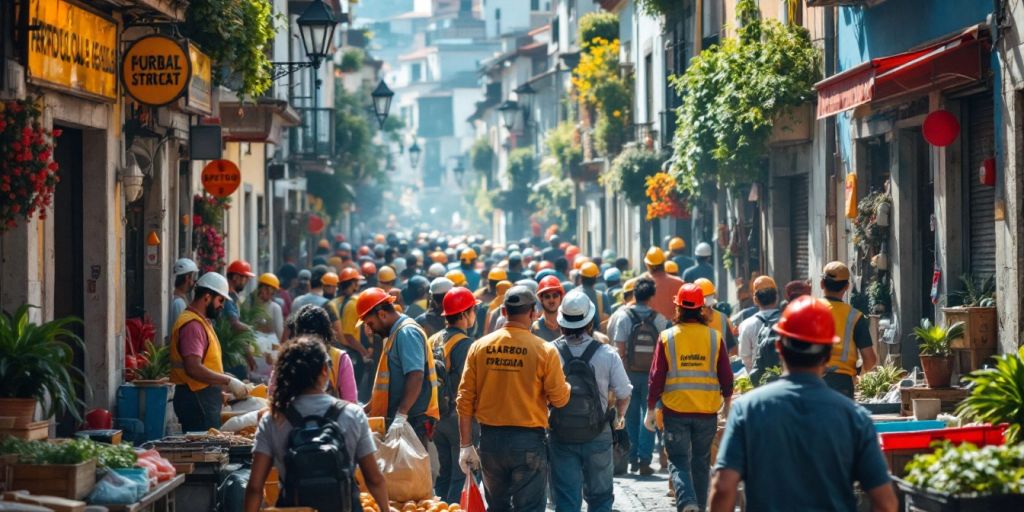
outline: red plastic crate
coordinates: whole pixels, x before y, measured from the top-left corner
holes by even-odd
[[[1005,441],[1004,434],[1007,424],[995,425],[973,426],[954,428],[907,432],[896,432],[879,434],[882,451],[917,449],[928,449],[933,442],[946,440],[956,444],[968,442],[977,446],[1003,445]]]

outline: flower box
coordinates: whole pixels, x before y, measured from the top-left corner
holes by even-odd
[[[941,308],[948,326],[960,321],[964,322],[964,337],[950,340],[950,347],[954,349],[984,349],[995,350],[997,345],[998,331],[997,311],[995,307],[951,307],[953,308]]]
[[[897,488],[907,510],[926,512],[981,512],[1019,510],[1024,510],[1024,495],[1016,494],[983,495],[979,496],[953,495],[918,488],[899,478],[895,478]]]

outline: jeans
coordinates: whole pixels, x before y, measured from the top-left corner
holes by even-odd
[[[210,386],[194,392],[186,385],[176,385],[173,401],[173,408],[181,426],[183,433],[190,432],[206,431],[212,428],[221,428],[222,388],[217,386]]]
[[[586,499],[588,512],[611,512],[613,501],[613,476],[612,433],[609,427],[596,438],[586,443],[574,444],[561,443],[552,438],[550,442],[550,471],[552,483],[554,507],[557,512],[579,512],[582,508],[583,497]]]
[[[643,422],[647,410],[648,388],[648,374],[639,372],[630,372],[629,377],[633,387],[631,399],[625,416],[626,428],[631,443],[629,457],[630,462],[639,461],[640,464],[650,464],[652,460],[655,434],[644,427]]]
[[[674,416],[667,413],[664,415],[665,433],[665,444],[668,455],[671,477],[676,495],[676,506],[678,510],[689,504],[697,504],[702,511],[706,508],[708,496],[710,473],[710,451],[717,428],[717,418],[689,418]]]
[[[532,429],[509,427],[491,427],[481,426],[480,456],[488,512],[520,511],[527,512],[542,512],[545,508],[545,493],[547,470],[547,455],[546,434],[543,429]]]
[[[458,415],[452,414],[451,416],[441,419],[436,425],[433,435],[433,441],[438,455],[440,470],[434,486],[435,494],[448,503],[459,503],[466,476],[459,464],[460,444],[460,436],[458,426]],[[478,428],[474,421],[473,430],[474,442],[478,442],[479,438]]]

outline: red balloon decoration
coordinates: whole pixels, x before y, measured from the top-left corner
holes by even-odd
[[[942,147],[948,146],[955,141],[959,134],[960,130],[960,124],[954,115],[950,112],[946,110],[937,110],[928,114],[925,119],[922,127],[923,135],[926,141],[933,146]]]
[[[307,221],[307,229],[310,234],[318,234],[324,229],[325,225],[324,221],[320,217],[316,215],[310,214]]]

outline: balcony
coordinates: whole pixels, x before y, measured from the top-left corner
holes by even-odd
[[[660,112],[661,130],[661,147],[664,149],[671,149],[673,139],[675,134],[676,122],[676,113],[674,109],[671,109]]]
[[[335,143],[334,130],[334,110],[330,108],[297,108],[301,121],[299,125],[291,128],[289,133],[290,149],[291,156],[296,159],[305,161],[328,160],[333,156]]]

